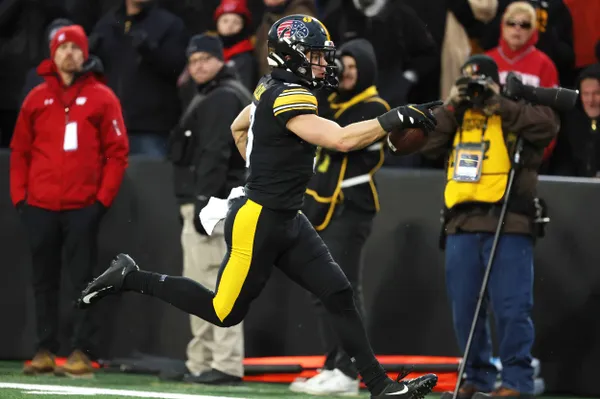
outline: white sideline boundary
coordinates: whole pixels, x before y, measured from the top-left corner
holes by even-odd
[[[12,389],[21,390],[28,394],[51,395],[81,395],[86,396],[107,395],[127,397],[142,398],[173,399],[246,399],[237,397],[212,396],[192,394],[157,392],[98,388],[52,385],[24,384],[16,383],[6,383],[0,382],[0,389]]]

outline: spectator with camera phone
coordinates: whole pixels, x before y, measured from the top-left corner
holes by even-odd
[[[475,397],[527,397],[533,395],[534,385],[531,350],[534,338],[534,329],[531,317],[533,302],[533,249],[535,237],[539,235],[535,221],[538,217],[539,202],[536,198],[537,170],[541,164],[545,147],[555,138],[559,125],[558,118],[552,108],[509,99],[501,94],[498,67],[493,59],[484,55],[476,55],[469,58],[462,68],[463,76],[457,80],[444,106],[433,111],[439,123],[421,152],[428,158],[447,156],[447,182],[444,194],[444,213],[441,246],[445,251],[446,283],[454,321],[455,334],[461,351],[465,348],[484,274],[508,183],[516,143],[522,141],[521,161],[516,173],[503,230],[499,238],[498,247],[489,279],[488,289],[474,334],[470,354],[466,361],[466,380],[461,385],[458,397],[464,399]],[[495,390],[497,370],[491,362],[492,350],[486,310],[488,302],[492,307],[497,325],[500,358],[502,363],[502,386]]]

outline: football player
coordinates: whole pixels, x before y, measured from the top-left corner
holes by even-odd
[[[395,108],[376,118],[341,127],[335,122],[317,116],[317,100],[311,91],[319,86],[336,84],[334,61],[335,47],[325,26],[312,16],[291,15],[274,22],[268,35],[269,63],[273,68],[271,73],[261,78],[254,92],[253,102],[242,111],[232,124],[232,133],[249,170],[243,196],[233,200],[225,221],[225,236],[228,252],[223,261],[214,293],[191,279],[142,271],[131,257],[122,253],[116,257],[109,268],[83,291],[80,304],[85,307],[104,296],[122,291],[132,291],[156,297],[218,326],[231,326],[242,322],[252,302],[261,292],[274,266],[281,270],[291,279],[318,297],[328,312],[344,349],[353,360],[372,398],[422,398],[431,391],[437,382],[437,376],[432,374],[408,381],[390,379],[374,354],[355,304],[350,283],[309,221],[300,211],[308,183],[313,174],[316,145],[345,152],[366,147],[383,138],[392,130],[416,127],[431,131],[437,123],[430,109],[443,103],[439,102]]]

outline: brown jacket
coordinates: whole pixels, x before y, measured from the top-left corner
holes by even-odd
[[[511,196],[533,201],[537,194],[536,190],[538,176],[537,171],[542,162],[543,150],[557,134],[560,124],[557,114],[550,107],[529,105],[522,101],[512,101],[501,96],[496,95],[488,101],[495,103],[498,107],[497,113],[501,115],[503,130],[507,132],[513,132],[523,138],[524,142],[523,149],[521,153],[521,166],[515,178]],[[458,125],[454,113],[444,106],[433,111],[439,121],[435,131],[430,133],[428,141],[421,151],[424,156],[433,159],[449,155]],[[497,215],[475,210],[458,212],[446,225],[446,234],[454,234],[461,231],[470,232],[495,232],[498,221]],[[532,221],[530,217],[508,211],[503,232],[532,234]],[[512,159],[514,148],[514,142],[512,146],[507,144]]]
[[[286,16],[296,14],[300,14],[312,16],[316,16],[316,8],[313,0],[292,0],[283,13],[279,14],[274,14],[267,11],[264,15],[261,25],[258,28],[256,34],[256,41],[254,53],[258,64],[258,69],[260,76],[270,73],[270,69],[267,60],[268,51],[267,44],[268,32],[273,23],[279,19]]]

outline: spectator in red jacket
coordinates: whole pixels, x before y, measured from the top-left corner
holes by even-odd
[[[60,28],[50,43],[50,59],[42,61],[37,70],[45,81],[33,89],[25,98],[17,120],[11,144],[10,173],[10,192],[12,201],[19,212],[28,234],[32,253],[32,271],[38,339],[36,353],[31,363],[25,365],[24,372],[30,374],[55,371],[55,374],[82,376],[93,372],[90,360],[93,349],[91,339],[95,329],[89,314],[81,310],[74,310],[73,319],[72,351],[64,367],[55,367],[54,356],[60,347],[57,338],[59,315],[58,309],[61,257],[64,248],[67,270],[74,294],[78,293],[92,277],[97,254],[97,237],[100,220],[116,196],[125,172],[129,147],[120,104],[114,93],[102,82],[100,62],[93,57],[88,57],[88,41],[83,29],[77,25]]]
[[[552,60],[544,53],[535,47],[538,39],[536,12],[532,5],[524,1],[519,1],[510,4],[502,16],[501,35],[499,46],[486,53],[495,60],[498,66],[501,85],[505,83],[507,74],[512,71],[517,72],[524,84],[543,87],[558,87],[558,72]],[[556,138],[546,149],[543,160],[548,160],[556,143]]]

